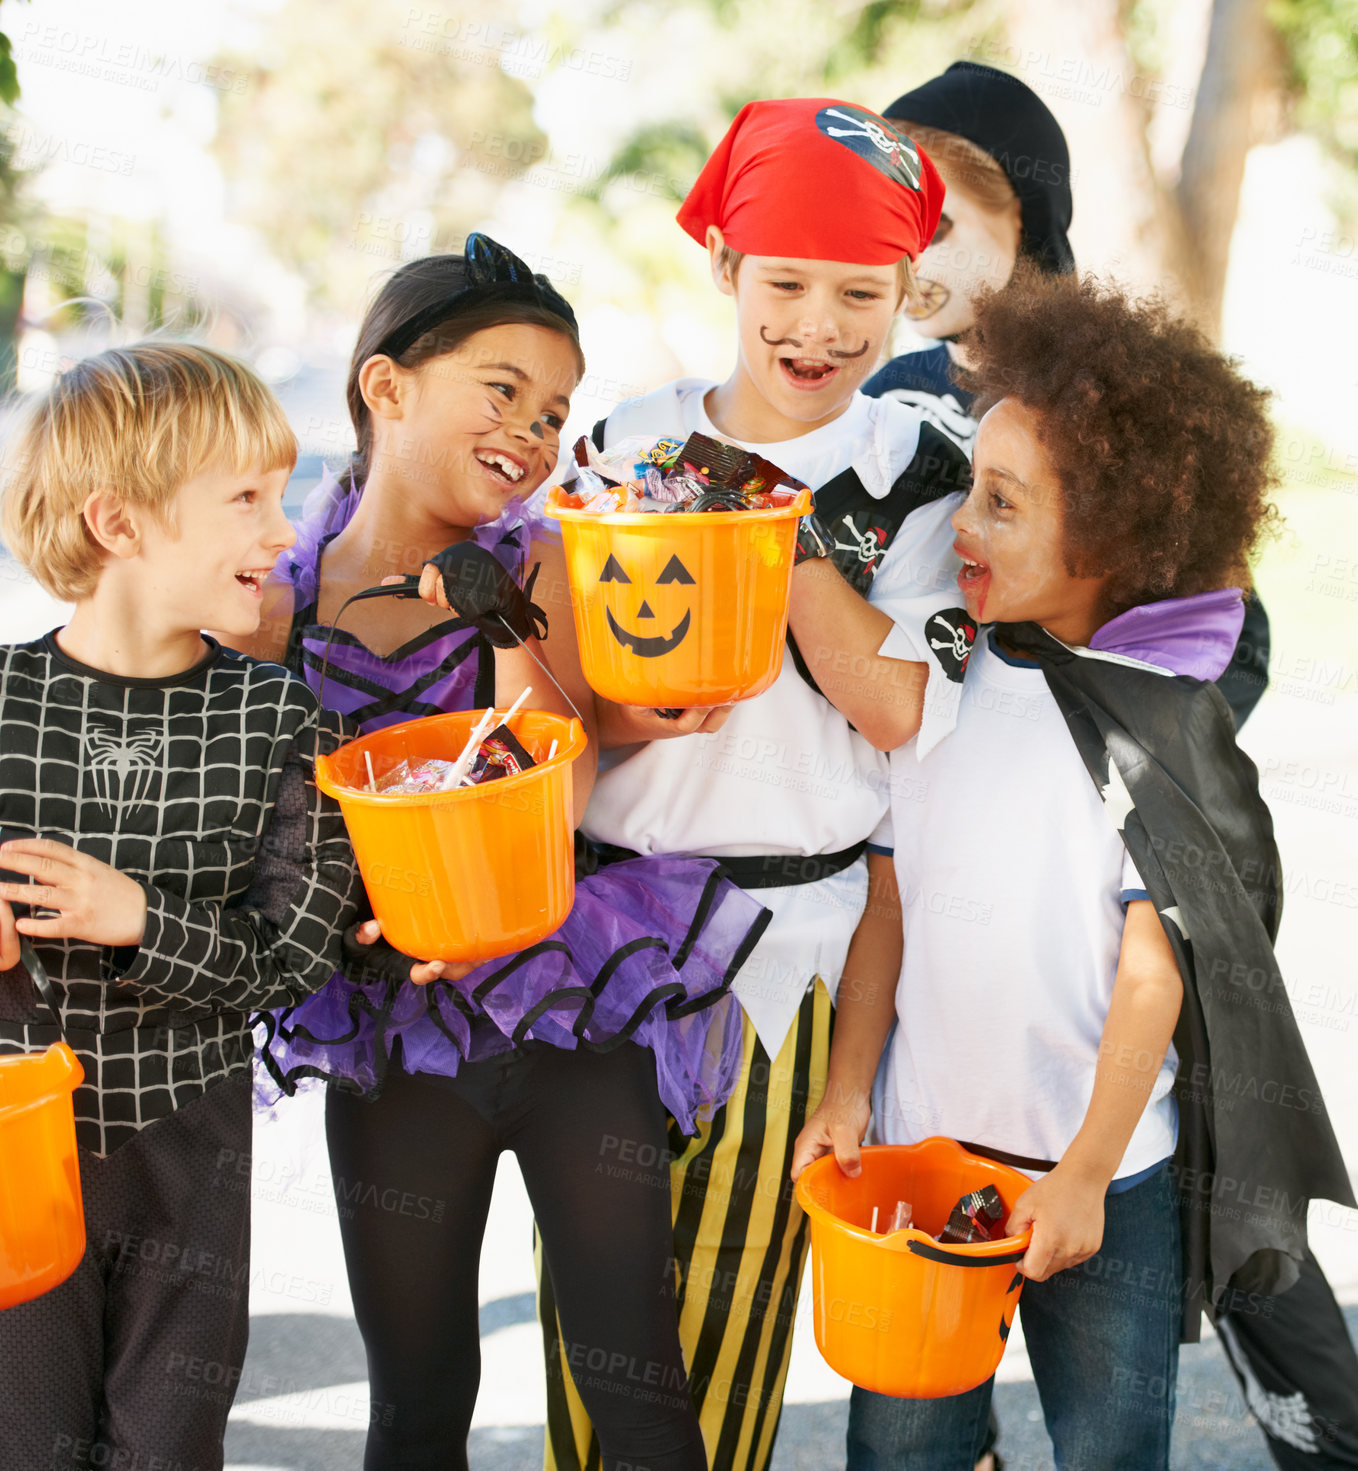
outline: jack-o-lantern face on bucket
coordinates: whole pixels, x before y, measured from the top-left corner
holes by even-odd
[[[622,646],[641,658],[655,658],[671,652],[682,643],[689,630],[691,622],[691,609],[686,609],[668,633],[653,634],[643,630],[633,631],[621,625],[611,609],[605,609],[606,621],[614,639]],[[695,585],[695,579],[677,555],[672,555],[656,579],[656,585]],[[631,584],[632,580],[614,555],[609,554],[599,577],[599,583]],[[644,597],[633,615],[639,624],[650,619],[652,628],[657,615]]]

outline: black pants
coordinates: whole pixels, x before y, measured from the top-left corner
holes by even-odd
[[[79,1155],[87,1240],[86,1253],[71,1278],[37,1299],[0,1312],[0,1464],[15,1471],[86,1471],[91,1468],[166,1466],[189,1471],[222,1471],[225,1424],[241,1373],[248,1333],[251,1111],[249,1077],[218,1084],[185,1108],[155,1123],[107,1158]]]
[[[706,1471],[707,1461],[682,1362],[674,1297],[666,1123],[650,1053],[629,1042],[604,1055],[530,1043],[518,1050],[465,1066],[454,1080],[390,1070],[382,1096],[371,1103],[332,1089],[327,1102],[327,1136],[355,1314],[367,1348],[372,1407],[364,1471],[465,1471],[467,1434],[480,1380],[477,1268],[498,1158],[506,1148],[517,1155],[557,1295],[572,1375],[598,1429],[606,1471]]]
[[[1281,1471],[1317,1471],[1358,1467],[1358,1357],[1333,1292],[1313,1255],[1308,1250],[1298,1280],[1286,1293],[1260,1300],[1267,1311],[1259,1313],[1232,1312],[1217,1320],[1218,1332],[1245,1397],[1267,1439],[1270,1452]]]

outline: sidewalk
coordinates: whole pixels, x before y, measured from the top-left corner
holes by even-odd
[[[279,1118],[257,1128],[251,1345],[227,1440],[227,1471],[360,1471],[368,1408],[363,1347],[351,1314],[325,1160],[318,1097],[288,1104]],[[482,1385],[473,1428],[471,1462],[474,1471],[534,1471],[541,1465],[542,1361],[534,1310],[529,1207],[514,1161],[507,1157],[497,1180],[482,1263]],[[1272,1471],[1272,1464],[1215,1339],[1183,1349],[1172,1464],[1178,1471]],[[814,1345],[808,1293],[802,1295],[787,1400],[772,1471],[825,1471],[841,1465],[849,1386],[823,1363]],[[1051,1454],[1022,1341],[1016,1329],[1003,1362],[996,1397],[1008,1471],[1052,1471]],[[1358,1337],[1358,1285],[1340,1281],[1339,1269],[1352,1259],[1356,1220],[1316,1228],[1316,1245],[1344,1300],[1351,1331]]]

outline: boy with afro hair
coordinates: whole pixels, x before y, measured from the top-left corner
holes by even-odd
[[[970,346],[979,423],[971,491],[952,497],[960,599],[952,620],[971,645],[956,706],[893,754],[894,858],[904,918],[900,971],[841,995],[825,1101],[799,1138],[793,1172],[829,1149],[855,1174],[878,1054],[894,1018],[876,1127],[889,1144],[947,1135],[1034,1178],[1006,1222],[1009,1235],[1031,1227],[1019,1312],[1058,1466],[1167,1468],[1179,1339],[1196,1338],[1201,1311],[1264,1312],[1259,1295],[1288,1289],[1305,1255],[1309,1199],[1355,1199],[1272,953],[1280,915],[1280,876],[1270,817],[1216,679],[1239,637],[1250,552],[1275,519],[1266,396],[1161,302],[1138,303],[1095,281],[1020,272],[1007,288],[981,296]],[[993,1380],[962,1396],[910,1401],[854,1390],[848,1468],[970,1468],[982,1447]],[[920,659],[903,616],[882,653]],[[902,806],[921,782],[928,800]]]

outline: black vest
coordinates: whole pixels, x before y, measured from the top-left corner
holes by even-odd
[[[815,512],[832,546],[831,560],[854,590],[866,598],[882,559],[910,513],[956,491],[967,492],[971,482],[971,466],[965,454],[954,442],[929,423],[922,424],[915,454],[883,498],[873,498],[851,466],[815,491]],[[813,689],[817,687],[789,630],[788,645],[798,672]]]

